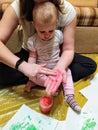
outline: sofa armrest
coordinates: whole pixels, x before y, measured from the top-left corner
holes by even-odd
[[[98,0],[66,0],[75,6],[82,7],[97,7]]]
[[[7,8],[14,0],[0,0],[0,19],[1,19],[4,12]]]
[[[19,26],[17,27],[8,41],[7,44],[6,44],[9,49],[14,53],[18,52],[21,48],[21,45],[23,41],[23,33],[22,26],[21,25],[17,25]],[[1,19],[4,12],[7,8],[14,0],[0,0],[0,19]],[[14,43],[14,47],[13,45]]]

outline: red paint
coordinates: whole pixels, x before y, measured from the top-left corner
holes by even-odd
[[[51,110],[53,103],[53,99],[52,98],[47,96],[44,96],[40,98],[40,108],[43,113],[49,113]]]

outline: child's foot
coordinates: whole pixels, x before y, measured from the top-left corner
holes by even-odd
[[[35,85],[32,81],[28,81],[24,89],[25,92],[30,92],[33,86],[35,86]]]
[[[81,108],[78,104],[74,98],[74,95],[70,94],[72,95],[69,95],[65,96],[65,99],[66,101],[73,110],[79,113],[81,112]]]

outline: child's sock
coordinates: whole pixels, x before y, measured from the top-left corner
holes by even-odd
[[[78,104],[74,98],[74,95],[72,94],[68,94],[70,95],[66,95],[65,98],[66,101],[73,110],[80,113],[81,112],[81,108]]]

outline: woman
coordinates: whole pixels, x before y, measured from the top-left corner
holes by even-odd
[[[14,1],[7,9],[4,13],[4,14],[0,22],[0,61],[3,63],[0,63],[0,86],[11,85],[16,85],[26,83],[28,79],[33,80],[33,77],[38,73],[42,73],[47,75],[51,74],[55,75],[55,72],[44,67],[46,66],[44,65],[31,64],[27,63],[28,56],[29,56],[26,45],[27,38],[34,34],[35,31],[33,27],[31,22],[33,21],[32,16],[32,10],[35,4],[42,2],[49,1],[47,0],[14,0]],[[62,71],[63,75],[63,79],[62,80],[66,78],[65,69],[69,66],[72,72],[72,74],[74,82],[79,80],[93,73],[96,69],[96,64],[92,59],[76,54],[74,56],[74,43],[75,39],[74,38],[76,23],[76,13],[73,7],[69,2],[65,1],[60,2],[56,0],[49,0],[53,3],[54,3],[58,10],[58,28],[63,28],[64,38],[64,43],[60,60],[57,64],[57,68]],[[18,26],[19,22],[22,24],[24,32],[24,43],[23,43],[21,51],[14,55],[5,45],[8,40],[13,32],[16,28]]]

